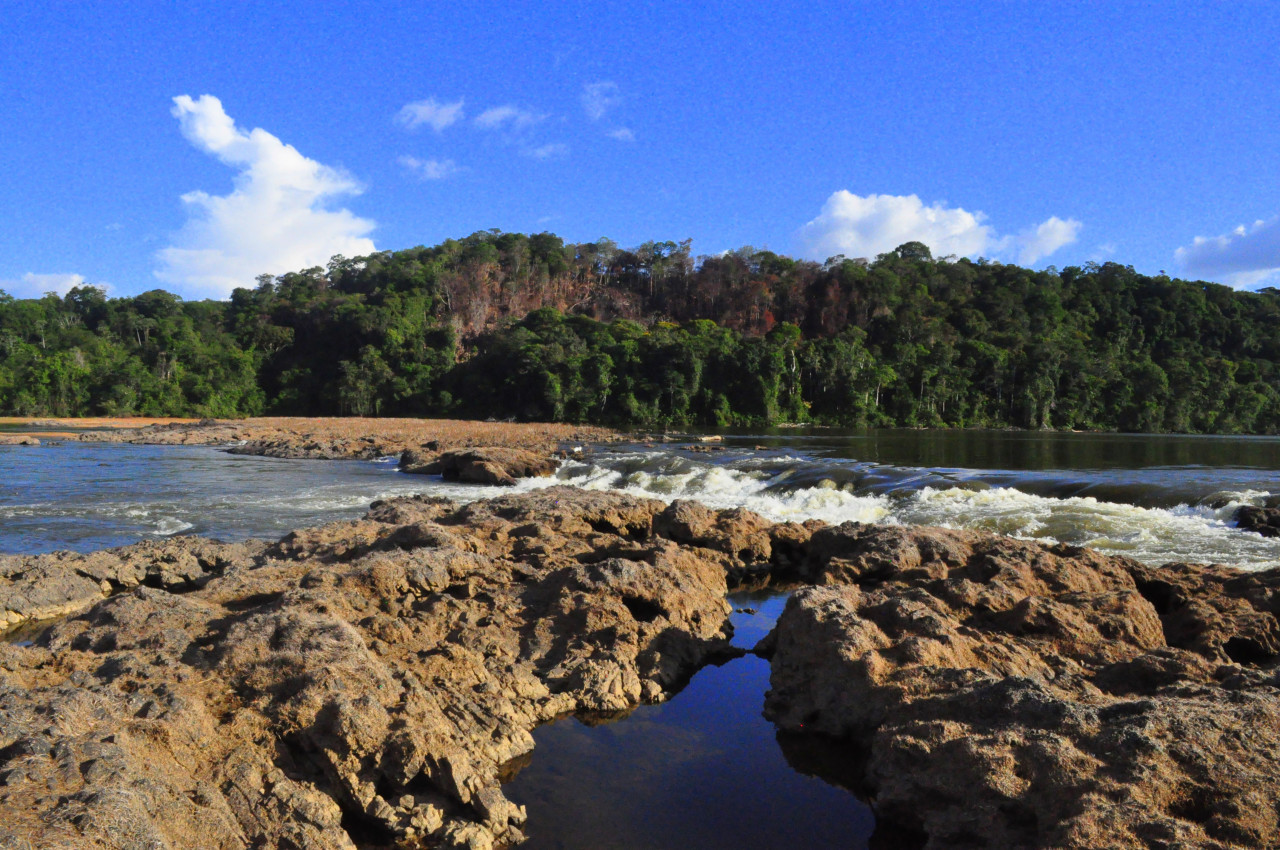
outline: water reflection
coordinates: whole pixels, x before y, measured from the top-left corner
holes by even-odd
[[[804,755],[809,743],[793,738],[780,739],[760,713],[769,675],[768,662],[751,655],[699,671],[684,690],[663,705],[641,707],[619,722],[590,726],[569,717],[535,730],[536,748],[527,766],[503,789],[512,800],[529,807],[528,840],[522,850],[598,848],[719,850],[723,848],[866,848],[875,823],[870,809],[846,789],[829,783],[829,778],[850,786],[853,781]],[[757,594],[733,596],[734,607],[755,609],[757,613],[735,612],[735,645],[751,645],[766,632],[786,599]]]

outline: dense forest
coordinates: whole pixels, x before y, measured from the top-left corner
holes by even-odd
[[[1145,276],[1116,263],[1039,271],[992,262],[933,258],[925,245],[911,242],[871,260],[834,257],[822,265],[749,248],[695,260],[688,242],[649,242],[628,251],[608,240],[571,245],[551,234],[524,235],[489,231],[430,247],[331,260],[328,266],[260,278],[225,301],[186,301],[161,290],[116,299],[91,286],[27,301],[0,294],[0,415],[409,415],[580,421],[625,426],[725,426],[801,422],[848,425],[1057,428],[1272,434],[1280,430],[1280,291],[1242,292],[1214,284]]]

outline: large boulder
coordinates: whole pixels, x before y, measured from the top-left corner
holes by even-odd
[[[421,458],[406,452],[401,459],[401,471],[414,474],[438,474],[448,481],[494,485],[514,485],[517,479],[552,475],[558,467],[557,460],[535,452],[519,449],[495,447],[482,447],[461,450],[447,451],[424,463]]]
[[[820,586],[797,590],[759,651],[772,655],[772,678],[765,711],[782,729],[833,736],[853,742],[863,791],[873,800],[881,827],[918,847],[1275,847],[1280,836],[1280,680],[1278,675],[1280,571],[1253,574],[1180,564],[1157,568],[1066,546],[1046,546],[973,532],[846,525],[814,533],[805,570]]]
[[[1265,537],[1280,537],[1280,508],[1273,508],[1249,506],[1243,506],[1237,511],[1236,521],[1239,528],[1255,532]]]

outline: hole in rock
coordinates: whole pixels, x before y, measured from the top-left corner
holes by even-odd
[[[634,596],[625,596],[622,601],[635,620],[642,622],[652,622],[666,613],[662,607],[652,601]]]

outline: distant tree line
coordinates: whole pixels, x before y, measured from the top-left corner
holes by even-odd
[[[1057,428],[1271,434],[1280,431],[1280,291],[1240,292],[1221,285],[1142,275],[1115,263],[1039,271],[991,262],[933,258],[925,245],[911,242],[869,261],[838,256],[820,264],[748,248],[712,257],[691,258],[689,242],[650,242],[626,251],[609,240],[572,245],[549,233],[527,235],[487,231],[432,247],[330,260],[329,265],[262,278],[223,301],[190,302],[160,290],[114,299],[90,285],[28,301],[0,294],[0,413],[7,415],[443,415],[594,422],[624,426],[722,426],[802,422],[845,425]]]

